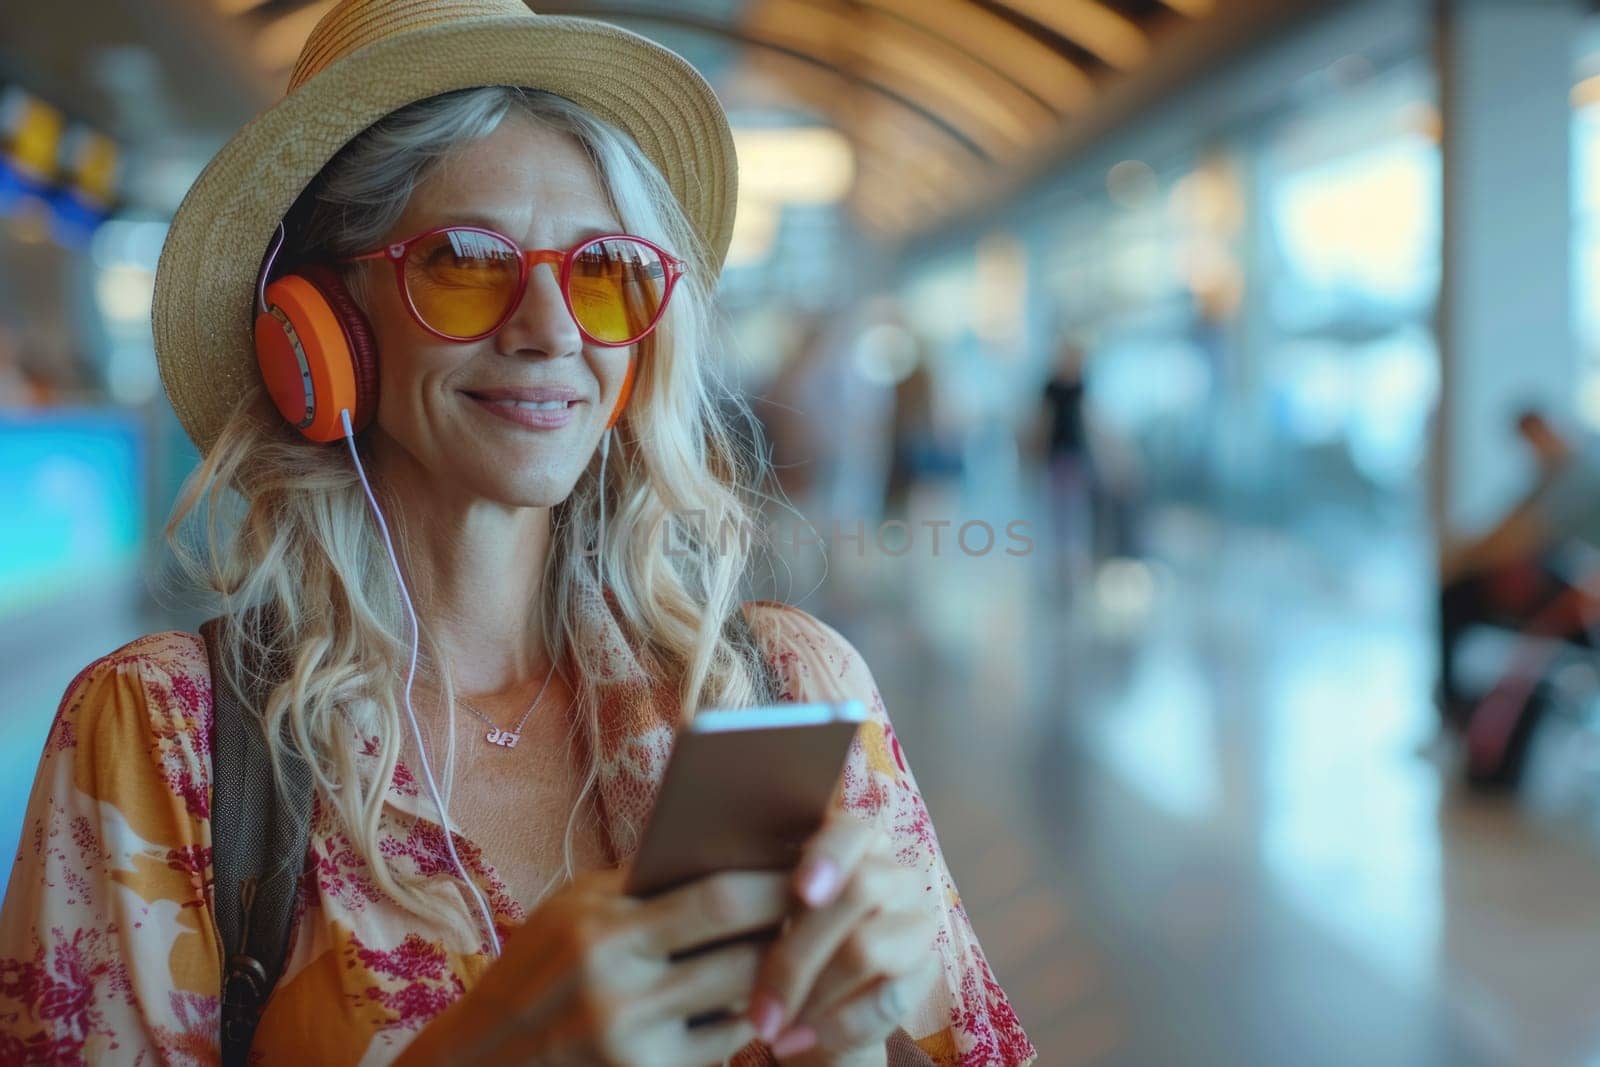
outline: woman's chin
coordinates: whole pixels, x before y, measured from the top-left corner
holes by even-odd
[[[570,497],[576,479],[572,477],[537,476],[508,479],[505,470],[489,473],[484,485],[484,495],[508,507],[534,508],[555,506]]]

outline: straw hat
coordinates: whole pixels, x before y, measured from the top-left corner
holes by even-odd
[[[256,279],[277,226],[302,191],[341,147],[383,116],[416,101],[448,91],[488,85],[511,85],[550,91],[571,100],[630,134],[661,172],[705,243],[713,269],[720,269],[732,234],[737,166],[726,116],[708,84],[684,59],[653,42],[603,22],[533,14],[520,0],[343,0],[317,24],[299,56],[285,97],[252,120],[222,148],[191,187],[174,218],[158,266],[152,312],[157,360],[165,390],[185,430],[203,453],[209,450],[240,393],[259,378],[252,338]]]

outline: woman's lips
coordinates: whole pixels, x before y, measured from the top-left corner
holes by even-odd
[[[466,394],[471,401],[491,415],[530,430],[545,430],[558,428],[567,424],[572,420],[578,401],[568,401],[564,407],[551,409],[526,406],[516,403],[493,401],[470,394]]]

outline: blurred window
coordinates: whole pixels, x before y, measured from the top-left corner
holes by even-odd
[[[1578,358],[1579,415],[1591,429],[1600,430],[1600,83],[1587,92],[1584,87],[1600,81],[1600,77],[1581,82],[1574,92],[1573,150],[1573,300]]]
[[[1430,74],[1418,59],[1373,74],[1287,116],[1269,139],[1263,164],[1263,189],[1270,239],[1255,275],[1271,279],[1261,382],[1271,399],[1276,443],[1315,467],[1316,479],[1287,478],[1288,484],[1312,484],[1329,496],[1354,494],[1410,496],[1414,503],[1424,481],[1417,476],[1426,454],[1427,425],[1438,394],[1437,348],[1431,321],[1441,275],[1441,158]]]

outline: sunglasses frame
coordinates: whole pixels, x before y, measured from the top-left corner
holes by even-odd
[[[674,288],[688,268],[684,262],[651,241],[631,234],[613,233],[587,238],[568,249],[523,249],[518,242],[499,232],[482,227],[463,225],[444,225],[429,229],[406,239],[366,253],[343,258],[340,262],[349,263],[387,258],[393,263],[396,283],[403,302],[414,321],[427,332],[442,340],[460,343],[469,343],[490,337],[504,327],[522,304],[533,269],[543,263],[555,268],[559,288],[570,317],[588,343],[607,348],[627,347],[638,343],[654,331],[664,314]],[[446,232],[468,232],[499,239],[518,252],[519,276],[514,297],[501,317],[490,329],[472,336],[458,336],[445,333],[428,323],[418,311],[409,292],[405,274],[405,262],[411,248],[419,242]],[[595,244],[617,240],[632,241],[644,245],[660,257],[665,270],[665,284],[655,316],[637,336],[623,341],[605,341],[592,336],[579,320],[573,308],[568,284],[577,255]]]

